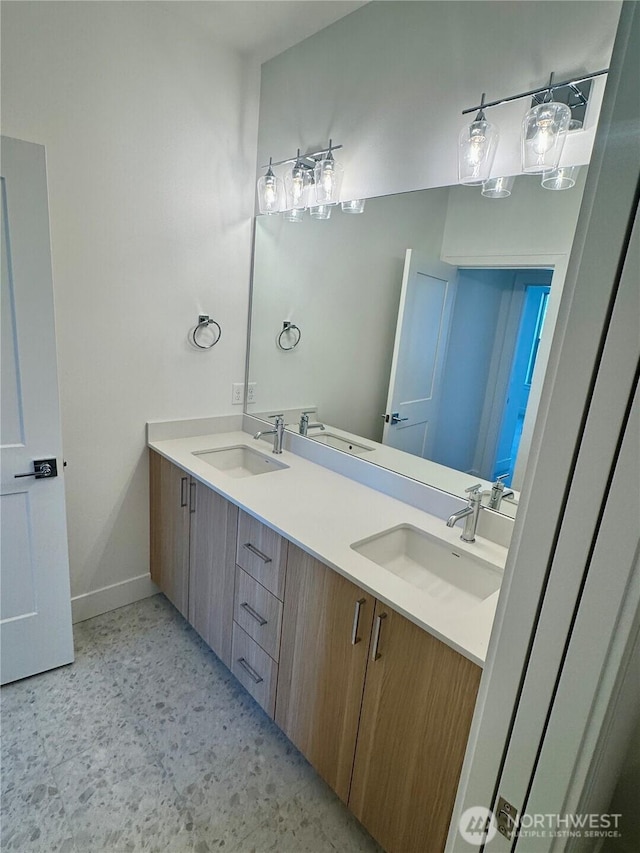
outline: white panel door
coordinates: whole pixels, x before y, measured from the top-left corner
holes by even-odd
[[[406,253],[383,435],[383,443],[424,458],[430,458],[441,397],[441,384],[454,296],[456,268],[440,262],[436,263],[422,261],[411,248]]]
[[[1,143],[0,209],[1,217],[1,322],[2,340],[1,383],[0,512],[1,536],[0,591],[0,679],[4,684],[73,661],[73,645],[63,469],[57,375],[45,157],[44,147],[2,136]],[[34,463],[53,459],[58,476],[20,477],[34,471]]]

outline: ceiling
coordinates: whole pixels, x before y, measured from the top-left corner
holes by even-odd
[[[166,2],[156,4],[175,17],[179,17],[183,22],[195,27],[213,40],[254,56],[260,62],[266,61],[364,5],[367,0],[170,0]]]

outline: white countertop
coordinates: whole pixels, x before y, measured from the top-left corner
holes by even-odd
[[[480,537],[470,544],[460,541],[460,527],[448,528],[443,520],[381,493],[285,450],[275,459],[286,464],[288,468],[244,478],[234,478],[192,455],[196,452],[244,444],[268,455],[271,447],[263,441],[255,442],[249,433],[234,431],[148,442],[149,446],[211,488],[272,528],[477,664],[484,664],[499,591],[482,601],[470,603],[468,597],[451,595],[441,599],[421,590],[351,549],[351,544],[401,524],[410,524],[463,552],[480,558],[502,573],[508,549]]]

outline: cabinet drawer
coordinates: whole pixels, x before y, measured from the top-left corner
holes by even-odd
[[[278,666],[265,651],[234,622],[233,627],[231,671],[269,716],[274,718],[276,686]]]
[[[279,652],[283,605],[276,597],[240,568],[236,566],[234,609],[234,621],[277,662],[279,658]]]
[[[283,601],[287,547],[287,541],[265,525],[240,510],[239,517],[236,559],[236,563],[278,598]]]

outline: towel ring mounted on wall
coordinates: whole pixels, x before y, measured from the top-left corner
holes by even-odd
[[[292,350],[300,343],[301,337],[301,332],[298,326],[288,321],[283,321],[283,328],[277,336],[276,341],[277,345],[281,350],[286,351]],[[290,333],[294,336],[293,342],[288,346],[283,342],[283,338],[286,334],[285,340],[287,340]]]
[[[207,315],[201,314],[198,318],[198,323],[192,332],[191,337],[193,343],[197,348],[205,350],[210,349],[218,343],[221,337],[221,326]],[[215,326],[217,330],[217,334],[212,342],[208,344],[203,344],[198,342],[198,334],[201,329],[206,328],[212,325]]]

